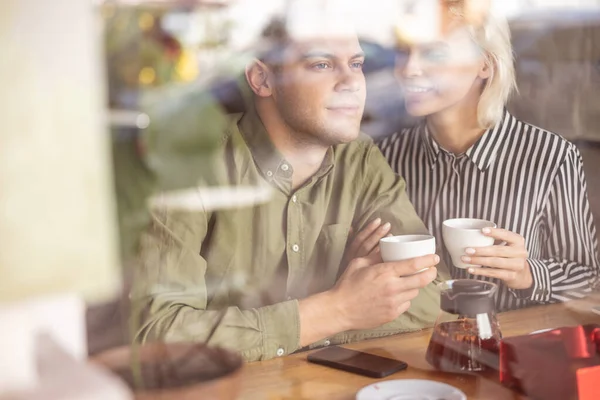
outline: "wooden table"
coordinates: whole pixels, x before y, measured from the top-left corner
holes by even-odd
[[[306,359],[308,351],[267,361],[250,363],[245,366],[242,391],[240,399],[254,400],[313,399],[347,400],[354,399],[359,389],[379,380],[349,373],[314,364],[308,363]],[[431,328],[423,331],[364,341],[346,345],[344,347],[407,361],[409,369],[391,375],[383,380],[402,379],[427,379],[447,383],[461,389],[471,399],[499,400],[504,399],[523,399],[526,398],[502,386],[495,377],[447,373],[436,371],[425,361],[425,354],[431,334]],[[502,332],[504,337],[526,334],[536,330],[590,323],[600,323],[600,317],[590,311],[589,305],[600,302],[587,300],[553,305],[547,305],[503,313],[499,315]]]

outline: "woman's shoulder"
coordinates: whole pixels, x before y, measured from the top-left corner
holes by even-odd
[[[533,123],[527,122],[526,120],[512,116],[515,122],[515,126],[514,130],[516,134],[532,135],[539,140],[546,140],[552,143],[566,147],[574,147],[573,143],[568,140],[564,137],[558,132],[552,131],[539,126]]]
[[[519,118],[512,116],[514,122],[512,131],[515,136],[518,146],[522,146],[527,149],[531,156],[537,155],[544,156],[549,152],[562,155],[559,159],[564,159],[569,154],[579,154],[578,150],[575,144],[570,141],[557,132],[552,131],[528,122]]]

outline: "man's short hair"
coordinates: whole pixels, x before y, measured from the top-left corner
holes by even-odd
[[[259,46],[258,47],[257,58],[266,64],[275,67],[280,66],[283,62],[285,50],[291,41],[287,27],[285,18],[280,16],[276,16],[266,25],[261,34]]]

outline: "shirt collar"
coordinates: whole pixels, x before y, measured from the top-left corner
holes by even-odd
[[[255,163],[261,172],[268,180],[272,180],[276,173],[282,166],[285,162],[285,159],[272,143],[268,134],[259,116],[254,109],[254,104],[250,104],[238,124],[239,129],[243,136],[249,148]],[[290,175],[291,177],[291,172],[289,168]]]
[[[433,168],[437,162],[439,154],[441,150],[440,147],[432,136],[429,130],[425,121],[422,121],[418,129],[422,132],[422,138],[425,149],[431,168]]]
[[[254,107],[254,104],[250,104],[247,110],[238,122],[238,126],[248,146],[256,165],[268,182],[270,182],[279,178],[286,181],[291,179],[294,170],[290,164],[277,149],[271,140],[259,116]],[[332,148],[330,147],[327,152],[320,168],[317,172],[314,177],[318,178],[324,175],[330,171],[334,164],[334,153]]]
[[[507,134],[514,128],[515,119],[506,109],[501,121],[491,128],[487,130],[481,138],[472,146],[467,150],[466,155],[482,172],[486,170],[495,159],[498,152]]]
[[[464,154],[481,172],[487,170],[495,158],[503,142],[505,137],[514,127],[516,120],[506,109],[501,121],[493,127],[485,131],[484,133]],[[437,162],[440,152],[444,151],[435,140],[430,133],[425,122],[422,122],[423,139],[431,168],[433,168]]]

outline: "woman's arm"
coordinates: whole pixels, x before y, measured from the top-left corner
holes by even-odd
[[[507,242],[507,246],[494,246],[476,249],[468,249],[464,261],[493,268],[475,268],[468,271],[473,274],[497,278],[503,280],[515,296],[542,303],[563,301],[584,296],[588,292],[598,276],[599,266],[597,249],[596,231],[587,195],[587,189],[581,156],[575,147],[571,146],[556,175],[543,210],[544,234],[540,237],[542,253],[538,259],[528,256],[523,238],[514,233],[497,229],[492,230],[490,236]]]
[[[550,192],[545,212],[545,219],[548,234],[543,253],[543,258],[529,260],[537,287],[532,297],[535,301],[562,301],[577,297],[582,297],[594,283],[599,271],[598,246],[595,227],[588,198],[582,159],[576,147],[572,146],[558,171]]]

